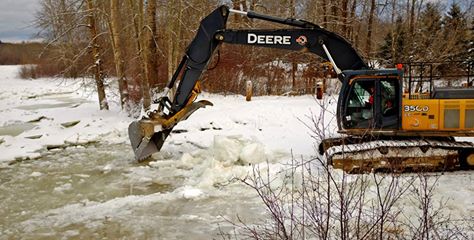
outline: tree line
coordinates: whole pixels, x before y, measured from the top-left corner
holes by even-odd
[[[25,42],[21,43],[9,43],[0,41],[0,65],[10,65],[29,64],[33,64],[37,62],[38,58],[38,54],[43,50],[44,44],[40,43],[29,43]]]
[[[66,77],[93,76],[98,89],[101,110],[108,108],[104,87],[108,84],[106,76],[113,76],[118,85],[122,108],[129,112],[137,106],[149,108],[155,96],[159,94],[173,74],[186,48],[196,33],[200,20],[222,3],[246,11],[250,10],[280,17],[301,18],[315,23],[348,39],[367,61],[390,67],[399,62],[414,61],[435,61],[474,58],[473,3],[469,1],[459,1],[450,5],[419,0],[276,0],[234,0],[229,2],[216,0],[172,0],[168,1],[158,0],[135,1],[131,0],[41,0],[41,7],[36,16],[36,25],[41,29],[39,36],[47,41],[46,53],[38,66],[54,65],[57,72]],[[291,91],[306,93],[311,92],[316,80],[331,74],[329,66],[313,55],[271,49],[223,45],[211,61],[209,68],[202,77],[204,91],[243,94],[246,80],[254,81],[254,93],[259,95],[280,94]],[[282,28],[277,24],[248,19],[234,14],[229,20],[228,28]]]

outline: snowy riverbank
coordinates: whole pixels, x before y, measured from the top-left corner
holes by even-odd
[[[220,239],[219,232],[232,233],[234,228],[227,220],[238,222],[237,215],[248,224],[265,222],[270,218],[255,191],[239,181],[258,169],[272,178],[271,187],[287,186],[291,189],[301,187],[302,171],[292,167],[292,154],[295,161],[307,160],[315,155],[314,140],[311,135],[313,123],[311,116],[320,116],[321,108],[312,96],[284,97],[275,96],[257,97],[247,103],[243,96],[223,96],[205,93],[200,98],[210,100],[214,106],[199,110],[187,120],[178,124],[160,152],[154,155],[152,161],[145,163],[135,163],[127,134],[128,123],[133,120],[119,109],[115,95],[109,94],[111,111],[99,111],[94,89],[81,87],[81,81],[47,79],[23,80],[16,77],[17,66],[0,66],[0,217],[0,239],[23,238],[70,238],[93,239],[103,238],[162,239]],[[442,213],[456,219],[472,219],[474,215],[474,174],[468,171],[440,174],[435,185],[433,201],[436,206],[444,202]],[[409,199],[403,199],[396,206],[406,217],[420,209]],[[366,197],[368,203],[376,198],[376,185],[369,179]],[[327,114],[325,127],[332,131],[335,123],[332,114]],[[328,111],[333,111],[337,100],[333,97],[327,97]],[[369,177],[373,175],[344,175],[349,183],[360,176]],[[343,175],[340,170],[331,171],[338,182]],[[401,181],[408,181],[414,174],[401,175]],[[83,143],[90,143],[86,146],[66,147]],[[289,182],[289,176],[295,177]]]
[[[44,79],[24,80],[17,77],[18,66],[0,66],[0,138],[3,142],[0,146],[0,162],[9,162],[15,159],[37,158],[49,148],[65,144],[79,144],[93,141],[112,140],[126,141],[123,129],[127,127],[127,122],[131,120],[118,110],[106,111],[99,111],[96,101],[95,94],[85,88],[81,88],[82,80],[77,81],[57,79]],[[106,138],[106,134],[114,137]],[[112,104],[116,110],[116,104]]]
[[[111,111],[99,111],[95,93],[92,86],[85,88],[85,80],[40,79],[24,80],[17,77],[18,66],[0,66],[0,138],[2,143],[0,147],[0,162],[8,162],[16,159],[37,158],[49,148],[66,144],[80,144],[91,142],[123,143],[129,141],[126,130],[132,119],[120,110],[117,103],[117,96],[112,93],[107,94],[111,102]],[[175,129],[187,131],[182,134],[173,134],[165,144],[164,150],[170,145],[180,145],[186,141],[200,147],[209,147],[214,141],[215,135],[238,136],[265,143],[267,148],[281,152],[309,155],[314,154],[313,141],[310,136],[311,129],[304,125],[313,126],[309,116],[317,110],[316,101],[311,96],[291,97],[255,97],[252,102],[246,102],[242,96],[224,96],[204,94],[200,97],[207,99],[214,103],[214,107],[209,107],[198,111],[186,121],[179,124]]]

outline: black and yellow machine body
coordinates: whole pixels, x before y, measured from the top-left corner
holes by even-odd
[[[455,137],[463,137],[474,136],[474,87],[456,88],[429,88],[427,92],[410,93],[410,86],[403,86],[413,84],[403,77],[404,69],[371,69],[367,70],[343,71],[343,79],[337,109],[337,119],[339,131],[346,137],[323,140],[320,146],[320,153],[329,152],[331,165],[349,171],[370,171],[374,169],[396,168],[440,167],[444,169],[447,165],[451,168],[460,165],[469,168],[474,167],[474,144],[470,142],[464,142],[456,141]],[[346,146],[345,149],[338,146]]]
[[[425,131],[430,132],[434,131],[433,135],[445,135],[445,132],[452,136],[474,136],[474,91],[470,99],[464,98],[442,99],[410,99],[406,94],[402,99],[402,130],[409,131]]]
[[[343,72],[347,80],[343,84],[338,104],[338,121],[340,132],[359,135],[364,134],[370,129],[371,134],[382,136],[414,136],[437,137],[451,137],[474,136],[474,88],[434,88],[431,92],[411,94],[404,90],[403,71],[398,69],[383,69],[381,70],[369,70],[347,71]]]

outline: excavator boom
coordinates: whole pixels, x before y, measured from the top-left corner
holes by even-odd
[[[307,21],[289,18],[285,19],[252,12],[246,12],[230,9],[226,6],[220,6],[203,19],[194,38],[188,47],[181,61],[172,78],[167,85],[167,90],[171,89],[178,82],[175,94],[172,101],[167,97],[168,91],[164,91],[166,95],[157,100],[159,104],[158,110],[150,112],[145,116],[129,125],[129,137],[137,160],[143,159],[160,150],[173,127],[180,121],[184,120],[198,109],[212,104],[206,101],[194,102],[200,91],[199,80],[219,44],[224,43],[245,45],[310,52],[332,62],[333,66],[339,74],[339,80],[343,80],[341,71],[350,69],[355,70],[369,68],[353,47],[342,37]],[[226,29],[226,24],[230,13],[241,14],[251,18],[278,23],[294,27],[293,29],[263,30],[259,29],[239,30]]]

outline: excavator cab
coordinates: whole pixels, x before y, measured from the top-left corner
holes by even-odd
[[[343,83],[338,105],[339,129],[343,132],[365,132],[369,129],[386,130],[400,129],[400,112],[402,85],[402,72],[398,70],[385,69],[381,70],[347,71],[343,72],[346,79]]]

